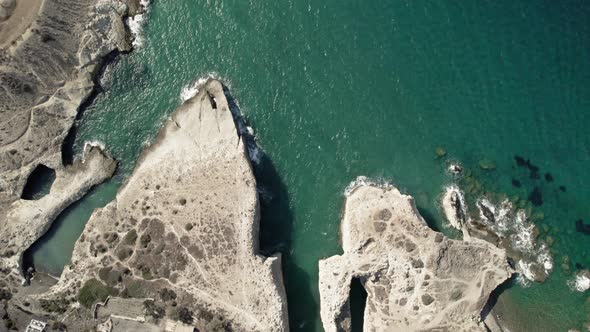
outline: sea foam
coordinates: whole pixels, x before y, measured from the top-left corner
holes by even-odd
[[[583,271],[578,273],[574,279],[568,282],[568,286],[573,290],[580,292],[585,292],[590,289],[590,273],[586,271]]]
[[[210,78],[215,78],[215,73],[208,73],[208,74],[200,78],[199,79],[184,86],[181,91],[180,96],[181,101],[184,102],[192,98],[197,95],[201,86],[207,82],[207,80],[212,79]]]
[[[508,239],[503,243],[511,248],[511,252],[515,252],[516,269],[519,274],[519,283],[524,286],[542,277],[534,274],[543,273],[547,276],[550,274],[553,268],[553,259],[548,246],[541,241],[538,241],[535,236],[535,226],[524,209],[518,209],[508,199],[504,199],[498,202],[494,202],[486,196],[481,196],[476,201],[476,206],[479,210],[478,221],[485,225],[487,229],[495,234],[501,239]],[[455,184],[444,187],[443,192],[447,193],[451,190],[461,191]]]
[[[83,147],[84,152],[88,147],[97,147],[104,151],[106,150],[106,147],[104,143],[100,141],[86,141],[84,144],[84,149]]]
[[[83,150],[84,152],[93,147],[97,147],[101,150],[104,151],[108,151],[106,150],[106,146],[103,142],[99,141],[85,141],[84,144]],[[76,158],[80,158],[83,164],[85,161],[85,153],[82,153],[81,156],[77,156]]]
[[[133,47],[137,48],[142,46],[144,41],[142,31],[143,33],[143,26],[145,22],[145,18],[147,13],[149,4],[149,0],[141,0],[140,3],[143,9],[141,13],[131,17],[127,17],[126,23],[134,37],[134,39],[132,43]]]
[[[353,181],[345,188],[344,193],[345,196],[349,196],[353,193],[356,188],[363,186],[369,185],[376,186],[382,188],[392,188],[393,186],[389,183],[384,180],[371,180],[365,176],[359,176]]]

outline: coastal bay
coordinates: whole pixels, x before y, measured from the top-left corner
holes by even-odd
[[[371,6],[326,2],[321,4],[289,1],[270,5],[197,1],[153,2],[143,28],[144,43],[133,53],[108,66],[100,81],[103,90],[77,120],[73,152],[81,153],[86,142],[101,142],[121,165],[113,180],[93,192],[65,216],[58,232],[68,232],[68,222],[86,223],[90,214],[75,211],[99,208],[114,198],[116,189],[127,181],[141,151],[152,141],[168,116],[182,102],[181,91],[190,90],[196,79],[212,74],[227,83],[264,149],[253,162],[261,199],[261,250],[267,253],[282,252],[291,330],[320,331],[317,260],[341,253],[337,235],[346,186],[360,174],[392,182],[415,197],[418,209],[431,227],[453,237],[461,236],[447,225],[439,207],[440,197],[447,186],[462,181],[447,172],[449,163],[459,163],[471,173],[469,183],[459,183],[475,200],[485,193],[508,196],[533,214],[543,242],[550,243],[554,266],[545,283],[522,283],[514,279],[499,298],[505,323],[517,331],[584,329],[590,320],[588,294],[570,288],[576,272],[590,267],[587,235],[582,231],[590,218],[585,201],[589,196],[587,166],[590,159],[590,142],[586,133],[590,120],[587,110],[590,82],[587,41],[589,8],[584,4],[501,2],[479,4],[390,2],[378,1]],[[40,271],[45,260],[56,275],[69,260],[70,248],[51,253],[52,246],[39,246],[31,255]],[[69,238],[77,239],[82,228],[73,226]],[[539,169],[535,178],[531,165]],[[444,157],[437,153],[442,146]]]

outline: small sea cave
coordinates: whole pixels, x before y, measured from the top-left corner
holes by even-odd
[[[33,247],[29,247],[23,254],[22,259],[20,266],[21,272],[23,276],[31,276],[30,273],[36,271],[34,262],[33,253],[35,249]]]
[[[22,193],[21,198],[27,200],[37,200],[43,197],[49,193],[52,185],[55,180],[56,176],[56,171],[44,165],[39,164],[33,171],[29,176],[26,183]]]
[[[351,328],[351,332],[363,332],[364,315],[367,298],[367,293],[359,278],[353,278],[351,282],[350,297]]]

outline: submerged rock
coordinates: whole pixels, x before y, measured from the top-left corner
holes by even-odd
[[[576,231],[586,235],[590,235],[590,224],[585,224],[583,220],[582,219],[578,219],[575,223]]]
[[[479,163],[479,167],[483,170],[487,170],[489,171],[494,170],[496,169],[496,165],[495,162],[485,159],[487,160],[481,160]]]
[[[551,173],[545,173],[545,175],[544,176],[546,181],[549,182],[553,182],[554,180],[554,179]]]
[[[543,203],[543,199],[541,190],[537,187],[534,187],[532,192],[529,194],[528,199],[533,205],[537,207],[542,205]]]
[[[437,157],[437,158],[441,158],[446,156],[447,154],[446,150],[442,147],[438,147],[435,149],[435,153]]]
[[[239,135],[221,83],[210,79],[197,95],[187,101],[174,112],[161,130],[155,142],[143,152],[129,180],[119,191],[115,200],[93,214],[76,244],[70,265],[66,267],[60,281],[52,290],[53,297],[77,295],[81,285],[97,276],[118,292],[134,297],[135,286],[140,283],[143,297],[160,297],[164,288],[175,293],[177,307],[188,313],[194,313],[195,323],[205,326],[212,319],[223,318],[223,322],[238,331],[288,331],[287,306],[282,279],[280,256],[266,257],[259,255],[258,227],[260,215],[256,183],[243,137]],[[126,271],[111,278],[112,271]]]
[[[346,200],[341,232],[344,254],[322,260],[319,264],[319,275],[322,324],[326,332],[350,331],[350,317],[349,296],[351,280],[358,277],[367,292],[364,326],[364,331],[416,331],[421,330],[486,331],[480,320],[480,313],[492,291],[512,274],[504,251],[485,241],[473,238],[466,241],[451,240],[429,228],[417,210],[412,197],[401,194],[394,186],[381,187],[371,184],[361,184],[351,189]]]
[[[540,179],[540,175],[538,174],[539,170],[539,167],[531,163],[531,161],[520,156],[516,155],[514,158],[518,167],[527,168],[530,172],[530,176],[529,174],[530,179],[534,179],[535,180]]]

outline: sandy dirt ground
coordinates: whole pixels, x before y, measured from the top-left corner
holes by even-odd
[[[0,48],[6,48],[19,39],[23,34],[31,25],[36,18],[39,11],[44,1],[45,0],[17,0],[16,7],[13,13],[8,20],[0,23]]]

